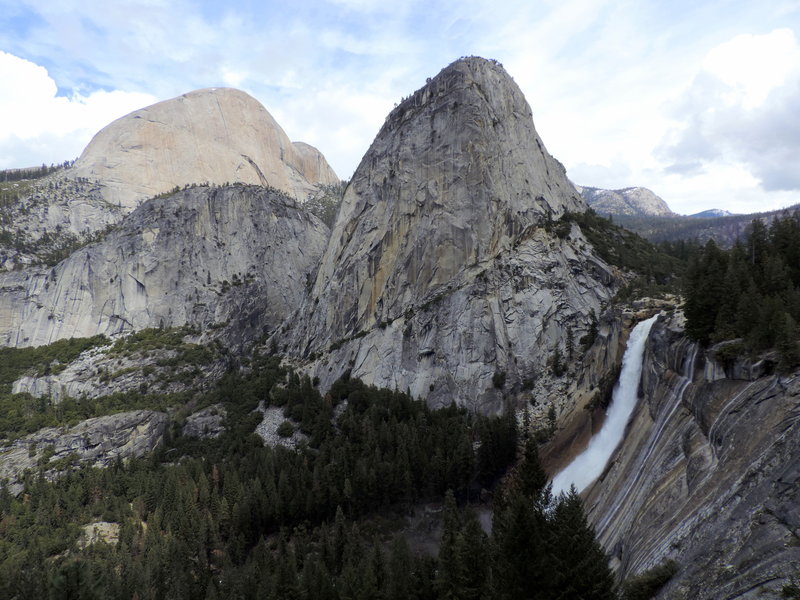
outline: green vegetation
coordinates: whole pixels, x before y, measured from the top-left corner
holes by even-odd
[[[497,389],[501,389],[504,387],[506,380],[506,371],[496,371],[492,377],[492,381],[493,387]]]
[[[56,405],[43,398],[35,398],[28,394],[12,394],[12,383],[24,375],[42,376],[59,373],[85,350],[109,344],[108,338],[101,335],[90,338],[76,338],[58,341],[49,345],[32,348],[0,348],[0,439],[15,439],[44,427],[72,425],[84,419],[137,409],[162,410],[187,403],[190,393],[173,394],[147,393],[146,388],[118,393],[95,399],[79,398],[66,398]],[[179,379],[187,383],[201,374],[197,366],[209,363],[216,355],[216,348],[187,343],[182,340],[194,331],[187,327],[170,329],[148,329],[133,334],[116,342],[107,353],[112,356],[129,357],[135,354],[147,354],[155,351],[172,350],[175,354],[156,359],[155,365],[174,371],[159,374],[155,381],[165,383]],[[100,381],[109,381],[140,369],[137,367],[123,367],[111,373],[100,373]],[[141,369],[144,374],[151,375],[155,368],[149,365]],[[179,367],[185,368],[182,372],[174,372]]]
[[[790,369],[800,364],[800,245],[800,213],[793,216],[774,220],[768,229],[760,220],[753,221],[746,240],[738,242],[728,251],[722,250],[711,240],[691,258],[687,276],[685,315],[687,319],[686,331],[690,336],[704,344],[740,339],[741,343],[726,346],[721,356],[722,361],[733,359],[740,350],[758,353],[775,348],[779,353],[782,368]]]
[[[17,498],[0,489],[0,597],[148,598],[317,598],[555,598],[564,585],[579,598],[610,598],[610,580],[606,560],[586,523],[575,493],[553,504],[533,443],[528,443],[520,463],[499,486],[493,536],[486,536],[470,511],[458,511],[455,498],[475,497],[480,486],[494,486],[516,457],[516,430],[514,417],[480,418],[454,406],[434,410],[402,393],[375,389],[345,375],[323,399],[308,379],[282,369],[278,356],[254,356],[247,368],[232,369],[215,388],[199,399],[199,405],[223,402],[226,408],[226,431],[216,439],[203,440],[180,437],[178,427],[154,455],[101,469],[76,467],[51,484],[35,473],[27,475],[25,492]],[[414,501],[442,499],[448,491],[440,556],[416,555],[395,531]],[[265,447],[253,432],[261,417],[254,409],[261,399],[280,406],[309,438],[297,450]],[[98,543],[81,551],[76,543],[82,525],[100,519],[121,524],[119,544]],[[346,405],[334,420],[334,407],[346,401]]]
[[[564,232],[557,224],[575,222],[603,260],[622,269],[633,271],[640,276],[629,288],[626,293],[640,295],[653,295],[676,290],[685,267],[682,261],[661,251],[642,237],[615,224],[610,220],[598,215],[590,208],[584,213],[566,213],[556,225],[556,233]]]
[[[328,228],[332,229],[334,225],[343,197],[344,192],[347,186],[347,182],[343,181],[337,184],[325,185],[318,185],[315,193],[309,197],[304,206],[304,208],[319,218]]]
[[[49,167],[43,163],[40,167],[23,168],[0,170],[0,182],[14,182],[26,180],[38,179],[63,168],[68,168],[74,161],[66,161],[62,164],[58,165],[51,164]]]
[[[97,399],[77,398],[66,398],[57,404],[53,404],[47,399],[34,397],[28,394],[0,394],[0,440],[7,439],[12,440],[36,431],[44,427],[72,425],[89,418],[140,409],[147,409],[164,411],[171,407],[183,405],[189,400],[189,394],[150,394],[142,393],[138,390],[112,394]]]
[[[612,576],[605,556],[586,520],[580,498],[573,488],[569,493],[553,501],[546,475],[540,465],[535,442],[529,441],[516,468],[507,479],[495,500],[489,564],[483,569],[485,583],[480,597],[508,599],[529,598],[553,599],[560,598],[615,599]],[[456,594],[447,597],[467,597]],[[444,541],[440,557],[446,547]]]
[[[0,393],[10,393],[12,383],[21,376],[29,372],[39,376],[60,372],[69,363],[74,360],[83,352],[91,348],[108,344],[109,340],[105,336],[99,335],[89,338],[73,338],[65,340],[61,340],[45,346],[21,348],[0,347]]]
[[[54,266],[81,248],[102,241],[116,226],[110,225],[105,228],[79,237],[72,233],[57,230],[52,232],[44,232],[41,237],[33,241],[27,241],[19,230],[0,229],[0,246],[10,247],[20,253],[33,255],[38,258],[33,264],[42,264],[48,266]]]
[[[782,586],[781,593],[781,598],[792,600],[800,600],[800,570],[790,578],[789,582]]]
[[[290,421],[284,420],[278,427],[276,432],[280,437],[287,438],[292,436],[294,432],[294,427]]]
[[[740,238],[744,236],[753,219],[757,219],[769,224],[774,219],[783,217],[798,208],[797,206],[782,210],[743,215],[707,218],[697,218],[681,216],[668,216],[670,217],[614,215],[613,219],[618,224],[641,235],[655,244],[670,243],[677,244],[686,240],[699,240],[702,244],[712,239],[721,247],[729,248]]]
[[[23,180],[18,182],[0,184],[0,211],[5,211],[18,203],[20,199],[28,195],[35,185],[31,180]],[[4,230],[2,233],[4,237],[15,238],[14,233]],[[0,224],[7,225],[7,219],[3,218],[0,222]]]
[[[148,356],[158,351],[173,351],[175,355],[157,359],[155,364],[160,367],[176,367],[188,365],[200,366],[210,363],[214,358],[218,349],[217,345],[207,346],[185,342],[187,336],[198,335],[199,331],[187,326],[172,328],[151,328],[138,331],[115,342],[108,352],[109,356],[131,357],[135,355]]]
[[[661,588],[674,576],[678,569],[678,565],[675,561],[669,560],[638,575],[630,578],[624,583],[622,593],[622,600],[649,600],[654,597]]]

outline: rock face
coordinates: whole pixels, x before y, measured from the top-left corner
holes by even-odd
[[[647,188],[637,187],[632,187],[615,190],[609,190],[590,187],[576,186],[584,200],[598,213],[616,215],[645,216],[671,216],[675,215],[664,200]]]
[[[55,477],[59,471],[53,468],[48,469],[47,465],[65,459],[68,463],[81,462],[100,467],[108,466],[119,458],[138,457],[152,450],[161,442],[168,423],[167,415],[159,412],[141,410],[88,419],[71,428],[44,428],[35,433],[17,440],[7,447],[0,447],[0,480],[8,479],[7,489],[15,494],[21,492],[23,486],[19,478],[25,469],[35,470],[41,461],[44,465],[46,474],[49,478]]]
[[[275,192],[253,186],[231,186],[223,189],[195,188],[145,203],[101,242],[79,250],[52,269],[34,268],[0,274],[0,343],[10,346],[28,346],[46,344],[61,338],[90,336],[100,333],[108,335],[150,327],[193,324],[210,331],[224,326],[235,327],[239,333],[256,336],[275,328],[297,306],[314,274],[328,238],[328,229],[293,200]]]
[[[596,257],[577,226],[556,237],[549,225],[567,212],[587,208],[566,178],[564,168],[547,153],[534,128],[530,108],[518,87],[498,63],[478,58],[466,58],[453,63],[392,111],[350,182],[311,294],[293,325],[289,347],[299,357],[313,360],[309,370],[320,377],[323,388],[349,367],[354,375],[376,385],[409,390],[431,402],[455,400],[485,411],[499,409],[501,393],[492,384],[493,373],[505,372],[509,388],[540,371],[554,350],[569,324],[577,337],[587,330],[590,314],[612,295],[614,278],[609,267]]]
[[[24,375],[12,383],[13,394],[26,393],[36,397],[45,397],[56,405],[66,398],[98,398],[118,393],[147,390],[164,394],[171,394],[194,390],[207,389],[222,377],[228,368],[228,361],[223,357],[215,356],[207,363],[174,364],[182,362],[178,350],[162,348],[122,355],[111,352],[112,345],[88,349],[60,371],[45,375]],[[186,335],[183,340],[192,339],[198,343],[201,339],[200,334],[193,337]]]
[[[225,429],[223,422],[227,414],[227,412],[223,404],[217,404],[207,407],[188,416],[183,426],[182,431],[183,435],[193,437],[204,439],[215,438],[222,434]]]
[[[110,124],[97,134],[74,165],[19,187],[18,200],[10,205],[0,207],[0,231],[7,229],[13,233],[12,242],[0,243],[0,270],[10,270],[38,262],[51,262],[53,252],[85,242],[117,223],[145,200],[189,185],[239,183],[269,186],[303,202],[321,186],[340,183],[338,178],[320,152],[308,144],[291,142],[279,125],[260,103],[243,92],[227,88],[214,88],[196,91],[138,110]]]
[[[621,577],[633,575],[669,559],[677,560],[679,571],[657,597],[704,599],[765,597],[769,590],[776,591],[800,559],[800,466],[795,458],[800,454],[800,372],[785,376],[760,374],[758,369],[726,369],[684,337],[678,320],[654,325],[645,359],[642,384],[644,398],[633,417],[625,439],[603,475],[588,491],[587,506],[603,546],[612,553]]]
[[[219,185],[236,182],[272,186],[302,201],[313,191],[314,185],[338,183],[338,179],[319,151],[306,144],[293,144],[267,110],[255,99],[243,92],[228,88],[209,88],[195,91],[136,111],[115,121],[97,133],[70,171],[70,178],[86,178],[100,183],[104,199],[113,205],[132,209],[145,199],[190,184],[207,183]]]

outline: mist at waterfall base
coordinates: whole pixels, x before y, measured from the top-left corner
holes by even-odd
[[[623,358],[622,367],[618,381],[614,388],[610,405],[607,411],[606,418],[599,432],[592,437],[586,449],[580,454],[565,468],[553,478],[552,491],[555,497],[562,492],[567,492],[573,484],[579,493],[601,474],[612,454],[623,438],[625,428],[638,400],[638,390],[642,369],[645,344],[651,328],[658,317],[657,315],[637,324],[631,332]]]

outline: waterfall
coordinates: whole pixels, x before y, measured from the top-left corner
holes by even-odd
[[[571,485],[581,492],[601,474],[612,454],[622,440],[626,426],[638,400],[638,389],[641,376],[645,344],[651,328],[658,315],[637,324],[631,332],[624,355],[619,379],[614,388],[611,403],[607,411],[605,420],[599,432],[592,437],[586,449],[580,454],[565,468],[553,478],[553,495],[568,491]]]

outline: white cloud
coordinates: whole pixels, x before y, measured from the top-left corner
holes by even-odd
[[[760,36],[749,34],[740,35],[712,49],[706,56],[702,64],[704,71],[714,76],[727,87],[725,98],[729,104],[741,105],[744,109],[751,109],[762,105],[771,91],[785,84],[790,77],[797,72],[800,61],[800,51],[793,32],[785,28]]]
[[[671,113],[676,123],[666,135],[656,153],[666,162],[666,172],[687,177],[689,182],[703,173],[707,175],[726,167],[745,172],[752,185],[740,189],[761,189],[763,201],[770,202],[765,194],[780,191],[800,192],[800,171],[797,167],[800,148],[800,45],[791,30],[780,29],[764,35],[740,35],[710,50],[702,63],[702,68]],[[720,177],[720,184],[735,190],[736,181]],[[774,196],[782,201],[784,194]]]
[[[97,131],[113,120],[154,101],[153,97],[146,94],[117,91],[97,91],[86,96],[76,95],[69,98],[57,95],[56,83],[41,66],[7,53],[0,51],[0,81],[14,81],[14,86],[0,86],[0,168],[9,168],[44,163],[56,163],[76,157]]]
[[[66,104],[71,122],[84,124],[77,115],[79,105],[100,104],[97,89],[139,91],[148,99],[130,103],[128,110],[199,88],[225,85],[243,89],[263,103],[293,139],[317,145],[341,176],[350,176],[394,104],[459,56],[476,54],[500,60],[519,84],[531,104],[537,128],[548,148],[580,184],[616,187],[644,184],[673,204],[700,197],[674,181],[683,179],[707,191],[719,165],[745,165],[752,178],[776,189],[791,183],[780,166],[794,149],[792,127],[779,128],[763,107],[770,105],[790,124],[793,80],[798,10],[794,0],[762,5],[714,0],[686,5],[680,11],[657,1],[577,0],[442,0],[433,4],[413,1],[392,4],[373,0],[320,0],[300,3],[133,0],[99,4],[98,0],[0,0],[0,47],[48,66],[40,88],[21,88],[26,99],[41,98],[52,114]],[[34,143],[32,136],[70,136],[47,118],[39,129],[18,129],[13,153],[10,134],[0,148],[0,157],[20,158],[26,142],[31,157],[48,143]],[[735,151],[742,135],[761,156],[777,155],[769,160]],[[3,16],[32,15],[27,26],[15,30]],[[717,187],[735,195],[729,181],[717,179]],[[774,144],[756,131],[771,132],[782,142]],[[64,92],[56,96],[53,79]],[[106,123],[98,121],[91,134]],[[669,197],[670,190],[686,196]]]

